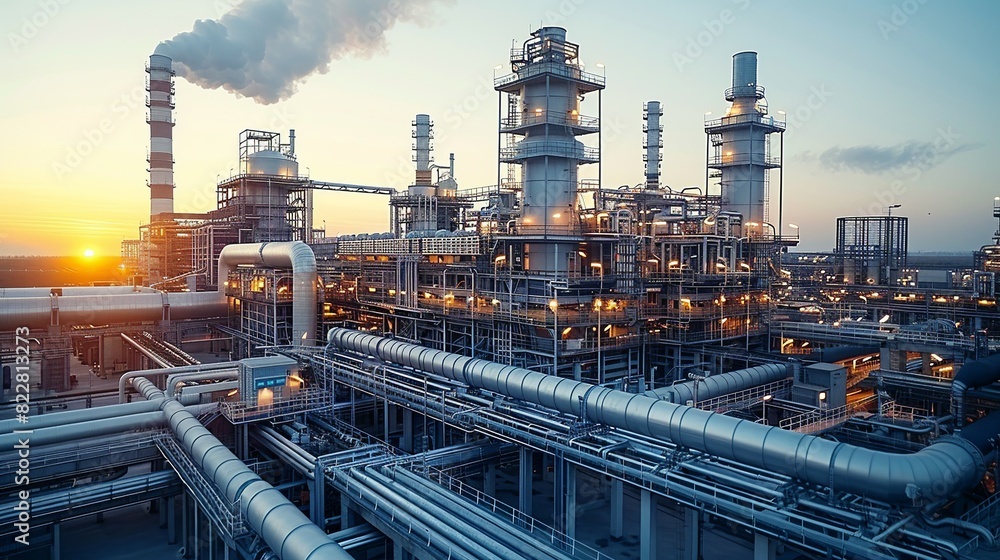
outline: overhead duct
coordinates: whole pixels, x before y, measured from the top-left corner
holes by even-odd
[[[162,292],[141,288],[125,291],[120,287],[110,287],[105,290],[90,288],[83,290],[60,288],[0,291],[0,331],[18,328],[44,329],[50,326],[145,322],[208,318],[228,315],[224,285],[220,290],[215,292]],[[220,252],[218,268],[220,282],[224,282],[230,270],[239,265],[292,268],[293,273],[293,328],[292,345],[312,345],[317,338],[316,324],[318,292],[315,257],[309,246],[300,241],[228,245]]]
[[[32,416],[30,420],[30,429],[35,430],[56,426],[66,425],[95,420],[125,416],[140,413],[153,412],[159,409],[158,403],[145,401],[123,404],[99,406],[90,408]],[[21,423],[16,419],[0,420],[0,434],[6,434],[25,427],[25,424]]]
[[[191,382],[214,381],[238,380],[238,370],[234,367],[233,370],[227,372],[187,373],[171,375],[168,377],[165,386],[165,393],[168,398],[172,398],[176,396],[178,389],[178,385]]]
[[[219,292],[161,292],[150,290],[130,291],[124,294],[119,287],[110,287],[106,293],[97,291],[83,295],[69,295],[69,288],[58,288],[46,289],[44,295],[21,297],[0,297],[0,330],[12,330],[18,327],[43,330],[49,326],[147,322],[225,317],[227,313],[226,300]],[[68,295],[57,295],[60,291]]]
[[[952,383],[952,393],[953,409],[956,425],[956,432],[963,427],[965,420],[965,393],[970,388],[979,388],[993,383],[1000,380],[1000,352],[982,359],[968,363],[961,367],[954,377]]]
[[[161,399],[161,408],[171,429],[182,446],[196,464],[231,503],[237,503],[248,524],[282,560],[351,560],[351,556],[329,538],[323,530],[314,524],[276,489],[253,472],[176,400],[165,397],[163,392],[147,379],[137,377],[131,385],[147,399]]]
[[[141,412],[128,414],[124,416],[109,417],[81,422],[77,422],[67,419],[67,423],[33,430],[27,434],[17,432],[0,435],[0,449],[17,449],[16,445],[22,440],[29,441],[32,448],[49,445],[86,438],[96,437],[138,430],[148,430],[162,425],[164,421],[163,413],[159,410],[148,412]]]
[[[912,455],[888,453],[836,442],[634,394],[441,351],[341,328],[329,331],[328,340],[333,347],[373,356],[386,361],[442,376],[480,388],[570,414],[579,414],[583,399],[588,420],[666,440],[685,447],[796,478],[803,481],[892,503],[912,503],[916,498],[934,499],[953,495],[979,481],[985,470],[983,455],[973,443],[961,438],[946,437]]]
[[[119,379],[118,395],[119,403],[125,403],[126,389],[127,385],[134,380],[150,378],[150,377],[167,375],[174,376],[179,374],[192,373],[199,373],[218,372],[221,370],[234,369],[238,368],[239,362],[223,362],[225,363],[203,364],[199,364],[174,368],[162,368],[143,370],[139,370],[125,373]]]
[[[257,244],[242,244],[228,245],[220,252],[217,277],[220,284],[220,291],[224,292],[224,283],[232,269],[239,265],[247,265],[274,268],[292,268],[293,283],[292,336],[291,341],[293,345],[312,346],[319,335],[316,330],[317,304],[317,280],[315,255],[308,245],[300,241],[290,242],[268,242]]]
[[[685,404],[689,401],[696,403],[720,396],[785,379],[788,375],[788,364],[767,364],[765,365],[709,376],[697,381],[690,381],[648,391],[644,394],[650,397],[664,399],[674,403]]]
[[[162,409],[172,430],[193,461],[214,483],[230,503],[237,503],[249,526],[283,560],[351,560],[351,556],[329,538],[323,530],[314,524],[278,490],[265,482],[238,458],[177,401],[168,399],[163,401]]]

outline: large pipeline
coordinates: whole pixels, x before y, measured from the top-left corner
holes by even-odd
[[[0,421],[0,434],[7,434],[19,429],[28,429],[32,430],[89,421],[155,411],[159,409],[158,403],[141,401],[125,404],[101,406],[60,412],[35,416],[31,416],[28,424],[21,423],[14,419]]]
[[[689,401],[696,402],[701,402],[717,397],[788,378],[788,364],[767,364],[765,365],[709,376],[697,381],[688,381],[648,391],[644,395],[656,398],[664,399],[674,403],[685,404]]]
[[[225,287],[221,284],[216,292],[162,292],[146,288],[109,287],[105,288],[40,288],[0,290],[0,332],[22,327],[41,329],[56,325],[115,324],[136,322],[202,319],[228,315]],[[293,331],[291,343],[295,345],[312,345],[317,336],[316,325],[318,292],[315,257],[309,246],[301,241],[227,245],[220,253],[218,266],[219,282],[224,283],[230,271],[238,265],[291,268],[293,279]]]
[[[174,375],[186,373],[193,373],[214,372],[227,369],[233,369],[238,367],[238,362],[223,362],[225,363],[201,364],[172,368],[162,368],[143,370],[138,370],[124,373],[119,379],[118,395],[119,403],[124,403],[126,395],[126,388],[129,383],[137,379],[147,379],[155,376]]]
[[[351,560],[351,556],[329,538],[323,530],[314,524],[278,490],[265,482],[238,458],[176,400],[164,399],[162,409],[169,425],[190,457],[231,503],[237,502],[250,528],[283,560]],[[143,383],[143,393],[155,396],[155,389]]]
[[[979,388],[993,383],[1000,380],[1000,353],[976,361],[968,363],[961,367],[954,377],[952,384],[952,398],[957,432],[963,427],[965,420],[965,393],[970,388]]]
[[[141,412],[125,416],[104,418],[82,422],[47,427],[38,429],[32,429],[30,433],[12,433],[0,435],[0,449],[4,450],[15,449],[19,441],[28,440],[30,447],[33,448],[80,439],[120,433],[128,431],[149,429],[163,424],[164,418],[161,410],[155,410],[151,412]],[[31,429],[30,423],[25,428]]]
[[[0,331],[12,330],[19,327],[43,330],[51,325],[117,324],[139,322],[193,319],[226,316],[227,312],[225,297],[218,292],[151,292],[144,290],[123,293],[119,290],[112,290],[107,293],[87,293],[83,295],[5,296],[0,307]],[[71,293],[68,288],[60,288],[64,294]]]
[[[313,345],[319,336],[316,330],[318,291],[315,257],[311,247],[300,241],[253,244],[238,244],[228,245],[220,252],[217,277],[220,284],[227,280],[230,270],[239,265],[291,268],[293,281],[292,326],[291,345]],[[224,293],[224,287],[220,285],[220,293]]]
[[[214,483],[230,502],[238,502],[248,524],[282,560],[351,560],[351,556],[329,538],[323,530],[315,525],[278,491],[254,473],[197,420],[195,415],[176,400],[166,398],[163,392],[146,378],[135,378],[131,384],[157,409],[150,412],[137,412],[151,405],[142,403],[115,407],[114,413],[119,415],[65,425],[56,425],[35,430],[29,434],[12,433],[0,435],[0,449],[14,449],[20,440],[28,439],[32,447],[49,445],[140,429],[146,429],[167,423],[191,458]],[[82,414],[94,414],[85,410],[56,415],[60,421],[74,422]]]
[[[234,367],[233,371],[223,372],[217,372],[197,373],[195,372],[170,375],[167,379],[165,386],[165,391],[166,397],[171,398],[175,397],[178,389],[178,385],[185,383],[204,381],[229,381],[238,379],[238,371]]]
[[[914,454],[896,454],[867,449],[738,419],[652,398],[441,351],[342,328],[333,328],[328,335],[329,344],[335,347],[377,357],[382,360],[443,376],[473,386],[570,414],[579,414],[581,399],[585,399],[588,420],[643,434],[703,452],[834,489],[893,503],[912,503],[914,498],[935,499],[954,495],[978,482],[985,471],[983,455],[975,445],[962,438],[946,437]]]

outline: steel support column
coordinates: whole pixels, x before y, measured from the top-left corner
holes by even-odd
[[[640,545],[641,549],[640,556],[641,560],[655,560],[658,558],[657,551],[657,502],[656,495],[645,489],[641,489],[640,518]]]
[[[775,558],[776,543],[769,536],[759,533],[755,533],[754,538],[754,560],[774,560]]]
[[[532,516],[533,471],[533,451],[525,447],[520,447],[519,474],[518,509],[527,516]]]
[[[700,546],[701,542],[700,527],[701,520],[700,511],[692,508],[685,508],[685,515],[684,533],[685,537],[685,551],[684,558],[687,560],[699,560],[700,556]]]
[[[614,540],[620,540],[623,536],[623,481],[616,478],[611,478],[610,515],[610,537]]]

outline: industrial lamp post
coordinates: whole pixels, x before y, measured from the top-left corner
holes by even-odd
[[[763,395],[762,399],[762,412],[763,422],[765,425],[769,425],[766,413],[766,403],[773,398],[773,394]]]

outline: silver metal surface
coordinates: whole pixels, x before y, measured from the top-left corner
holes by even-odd
[[[334,328],[329,332],[328,341],[332,345],[446,377],[477,387],[575,415],[584,399],[589,420],[659,438],[697,450],[834,489],[893,503],[912,503],[914,495],[931,500],[949,496],[978,482],[985,470],[982,454],[970,443],[960,438],[944,438],[914,454],[905,455],[875,451],[704,411],[647,397],[542,374],[524,369],[461,356],[342,328]]]
[[[788,366],[784,364],[768,364],[710,376],[696,381],[689,381],[648,391],[644,394],[651,397],[664,399],[674,403],[685,404],[689,401],[699,402],[783,379],[789,376]]]

